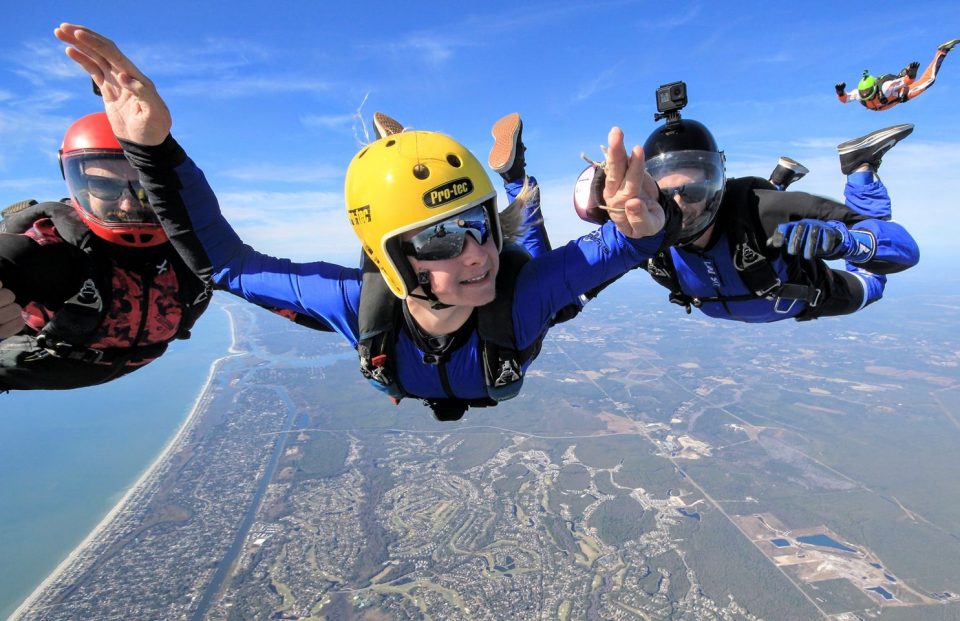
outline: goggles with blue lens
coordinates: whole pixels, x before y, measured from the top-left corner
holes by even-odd
[[[432,224],[402,244],[403,253],[407,256],[413,256],[420,260],[441,260],[455,258],[463,252],[467,234],[471,235],[478,245],[483,245],[490,236],[490,225],[486,209],[481,205],[469,209],[447,219]]]

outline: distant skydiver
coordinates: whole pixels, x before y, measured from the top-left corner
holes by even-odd
[[[892,222],[889,195],[875,174],[886,151],[912,132],[913,125],[897,125],[839,145],[841,169],[848,177],[845,193],[847,205],[801,192],[779,192],[769,181],[754,177],[731,179],[725,177],[724,157],[708,129],[696,121],[680,119],[678,108],[671,111],[668,123],[654,131],[645,142],[646,169],[659,184],[660,191],[672,197],[684,215],[678,242],[651,258],[644,267],[658,283],[670,290],[669,300],[687,308],[696,307],[709,316],[747,322],[768,322],[791,318],[802,320],[852,313],[881,298],[887,275],[916,265],[920,250],[904,228]],[[574,203],[583,220],[601,222],[604,212],[596,210],[597,197],[577,191]],[[831,269],[824,260],[845,259],[845,270]],[[591,184],[592,167],[581,176],[578,189]]]
[[[636,267],[673,242],[682,218],[677,204],[659,195],[637,146],[629,158],[619,128],[608,134],[605,185],[601,193],[611,220],[587,235],[532,258],[527,251],[511,249],[509,242],[522,228],[523,207],[498,213],[494,188],[482,165],[470,151],[446,135],[421,130],[389,134],[362,148],[347,168],[345,194],[347,215],[369,260],[363,270],[322,262],[300,263],[268,257],[245,245],[223,217],[205,177],[170,135],[171,115],[153,85],[108,39],[81,27],[63,23],[55,35],[69,46],[66,54],[85,68],[103,93],[103,101],[113,129],[134,166],[158,216],[198,274],[210,274],[217,285],[252,302],[304,314],[329,325],[358,349],[362,372],[379,389],[395,399],[410,397],[423,400],[441,420],[457,420],[469,406],[490,406],[519,393],[525,370],[538,354],[543,337],[560,312],[579,303],[582,294]]]
[[[60,152],[60,162],[70,198],[59,202],[23,201],[4,210],[0,228],[0,390],[67,389],[100,384],[134,371],[162,355],[171,340],[189,337],[191,327],[209,303],[209,289],[180,259],[153,213],[134,170],[126,160],[103,112],[82,117],[68,128]]]
[[[914,98],[929,88],[934,83],[941,64],[946,55],[959,43],[960,39],[953,39],[939,46],[932,61],[918,78],[919,62],[912,62],[897,75],[885,74],[878,77],[869,74],[869,70],[865,70],[856,90],[845,92],[846,82],[841,82],[834,86],[840,103],[858,101],[866,108],[877,111],[885,110]]]

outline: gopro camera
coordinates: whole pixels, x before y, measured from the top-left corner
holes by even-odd
[[[680,119],[679,111],[687,105],[688,101],[686,84],[682,80],[659,86],[656,92],[657,108],[658,112],[654,116],[654,120],[658,121],[665,118],[670,122],[674,122]]]

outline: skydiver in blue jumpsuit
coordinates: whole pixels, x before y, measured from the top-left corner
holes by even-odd
[[[652,133],[643,146],[648,171],[658,183],[661,191],[671,194],[685,215],[678,243],[659,253],[644,266],[655,280],[670,290],[670,300],[687,308],[696,307],[711,317],[758,323],[794,318],[800,320],[853,313],[881,298],[888,275],[909,268],[919,261],[918,245],[903,227],[891,221],[890,198],[875,173],[885,152],[912,131],[913,125],[894,126],[839,145],[842,173],[849,175],[845,190],[846,204],[801,192],[781,191],[768,180],[756,178],[725,179],[724,158],[708,128],[697,122],[677,117]],[[600,222],[604,217],[582,193],[578,194],[578,212],[585,221]],[[845,269],[831,269],[824,260],[844,259]],[[586,171],[577,189],[589,182],[593,171]]]
[[[395,397],[408,396],[426,400],[494,401],[504,375],[494,378],[483,368],[477,324],[483,308],[497,298],[503,241],[523,227],[502,221],[496,207],[496,194],[484,169],[470,152],[448,136],[414,130],[384,137],[361,150],[348,167],[345,188],[348,216],[371,262],[383,277],[374,279],[402,302],[389,353],[395,378],[373,384]],[[65,24],[56,30],[70,57],[87,70],[101,91],[108,117],[172,242],[195,272],[217,286],[257,304],[301,313],[328,325],[356,347],[367,342],[360,333],[361,290],[371,286],[361,270],[324,262],[298,263],[261,254],[243,243],[221,214],[215,197],[201,172],[169,134],[171,115],[150,81],[107,39],[83,27]],[[510,321],[515,349],[525,351],[538,344],[559,311],[579,303],[582,294],[644,263],[679,231],[680,211],[673,202],[661,197],[652,178],[645,171],[639,146],[628,156],[619,128],[610,131],[603,195],[611,220],[589,234],[529,260],[516,272]],[[536,355],[536,351],[515,368],[505,370],[520,376]],[[384,370],[371,355],[370,376]]]

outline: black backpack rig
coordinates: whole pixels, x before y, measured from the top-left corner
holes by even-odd
[[[38,333],[27,326],[24,333],[33,334],[39,346],[50,354],[61,358],[96,364],[107,364],[118,367],[158,357],[167,349],[168,342],[148,344],[130,348],[101,349],[87,346],[100,327],[108,310],[110,300],[100,292],[111,292],[112,261],[103,253],[94,251],[92,243],[95,236],[76,214],[66,198],[59,201],[39,202],[25,199],[0,211],[0,233],[25,234],[40,220],[49,219],[63,243],[75,246],[90,258],[85,264],[84,282],[77,293],[64,301],[60,309],[48,316]],[[200,294],[185,291],[182,280],[178,295],[185,314],[176,339],[188,339],[194,321],[202,313],[210,299],[210,293],[206,286]]]
[[[643,266],[655,281],[669,290],[669,301],[684,307],[689,315],[694,307],[700,308],[704,303],[713,302],[723,303],[759,299],[779,300],[804,301],[811,308],[816,307],[821,297],[821,289],[812,284],[816,282],[812,274],[805,274],[801,279],[808,284],[784,283],[771,263],[777,257],[767,251],[765,241],[757,238],[756,231],[764,230],[752,208],[754,200],[753,193],[755,189],[775,189],[768,181],[755,177],[728,179],[722,205],[715,226],[726,232],[734,265],[742,280],[752,293],[739,295],[704,297],[694,297],[683,293],[669,247],[663,248]]]

